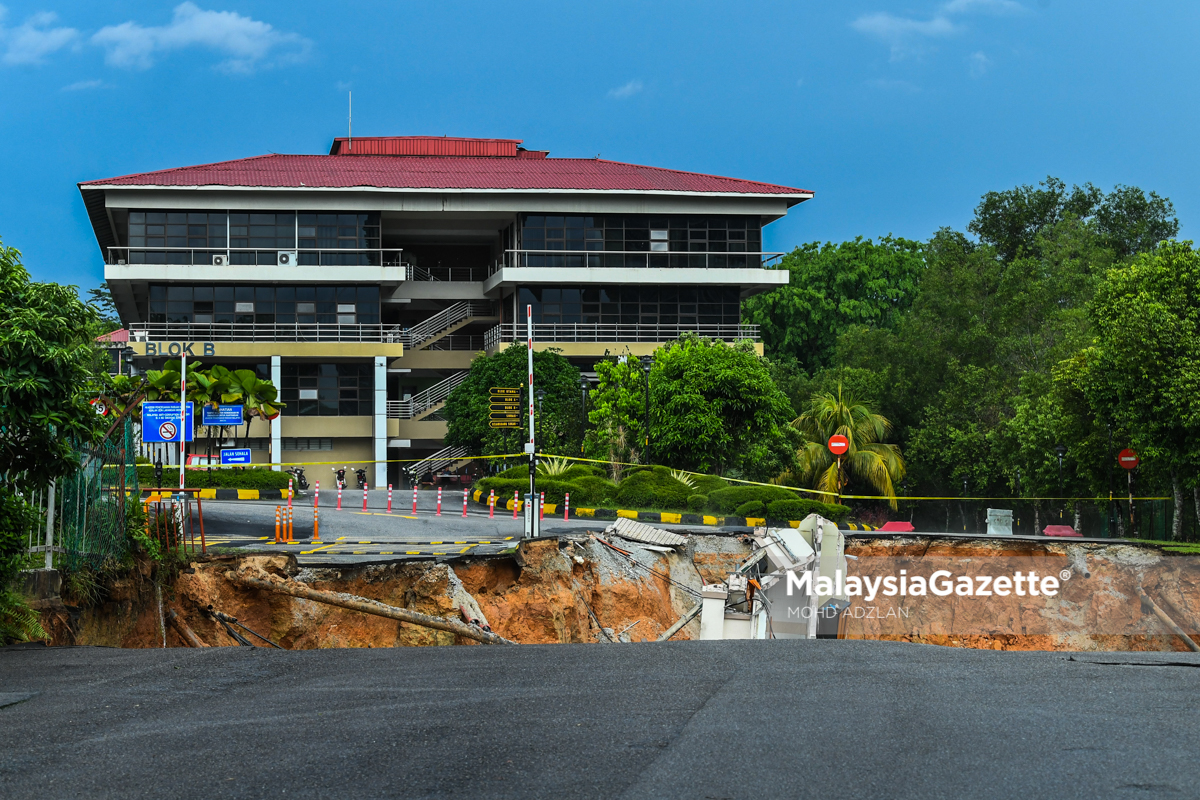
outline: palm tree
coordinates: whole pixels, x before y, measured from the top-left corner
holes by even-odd
[[[892,509],[897,509],[894,483],[905,476],[905,465],[898,446],[882,442],[893,429],[890,421],[873,411],[870,406],[844,393],[839,382],[837,395],[826,393],[812,397],[811,408],[791,423],[806,439],[798,453],[799,466],[795,473],[782,475],[783,483],[790,479],[823,492],[839,495],[851,479],[859,480],[873,487],[877,493],[887,498]],[[849,442],[849,450],[842,456],[840,466],[837,458],[828,448],[828,441],[834,434],[842,434]]]

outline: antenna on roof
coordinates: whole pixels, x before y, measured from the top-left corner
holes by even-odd
[[[352,152],[352,91],[348,89],[348,152]]]

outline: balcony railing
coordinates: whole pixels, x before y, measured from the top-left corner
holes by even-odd
[[[522,249],[507,251],[490,266],[491,274],[504,267],[585,268],[645,268],[752,269],[771,268],[785,254],[781,252],[695,252],[673,251],[580,251]]]
[[[534,323],[533,328],[534,342],[585,342],[589,343],[634,342],[654,343],[669,341],[690,332],[706,338],[734,341],[745,339],[756,339],[758,335],[758,325],[732,324],[682,325],[676,324],[636,324]],[[525,324],[502,323],[485,333],[485,349],[491,350],[503,342],[518,340],[525,341],[527,328]]]
[[[373,324],[290,323],[134,323],[129,326],[132,341],[202,341],[225,342],[297,342],[402,343],[404,334],[397,326]]]
[[[107,265],[143,264],[152,265],[191,265],[214,266],[214,257],[222,257],[229,266],[278,266],[278,253],[297,252],[297,266],[373,266],[396,267],[407,266],[409,271],[408,279],[412,279],[412,266],[405,263],[401,249],[383,249],[227,248],[109,247]]]
[[[479,282],[485,280],[493,270],[489,266],[469,267],[446,267],[436,266],[427,268],[409,264],[408,280],[419,281],[448,282]]]

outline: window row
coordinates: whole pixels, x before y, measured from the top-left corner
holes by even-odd
[[[625,286],[621,287],[558,288],[552,287],[520,288],[517,299],[518,310],[532,304],[533,322],[552,324],[612,324],[693,325],[740,324],[739,289],[722,287]]]
[[[327,249],[378,249],[380,245],[379,213],[357,213],[353,214],[280,212],[276,213],[131,211],[128,220],[126,243],[129,248],[198,248]],[[132,263],[188,263],[171,261],[138,261]],[[208,260],[194,263],[212,263]]]
[[[314,324],[379,324],[379,286],[217,286],[165,285],[157,284],[150,287],[147,320],[152,323]]]
[[[281,366],[281,398],[285,404],[282,414],[286,416],[369,416],[373,414],[373,366],[368,363],[313,364],[299,363],[286,363]]]
[[[527,250],[670,252],[759,252],[761,248],[761,234],[758,217],[661,217],[639,216],[550,216],[528,215],[523,219],[521,248]]]

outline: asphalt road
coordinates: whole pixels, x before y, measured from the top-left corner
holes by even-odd
[[[1191,654],[1007,653],[892,643],[818,640],[283,651],[255,648],[136,650],[73,648],[0,650],[0,705],[0,729],[0,794],[7,798],[87,797],[258,798],[512,797],[751,798],[1193,798],[1200,783],[1200,729],[1193,716],[1200,701],[1200,659]]]
[[[422,490],[418,494],[418,512],[412,513],[412,490],[394,493],[392,511],[388,514],[386,491],[368,491],[367,512],[363,511],[361,490],[345,490],[341,510],[336,509],[336,491],[322,490],[318,509],[320,544],[313,545],[313,496],[295,500],[293,511],[295,544],[284,547],[294,551],[301,565],[373,562],[416,557],[436,557],[460,554],[484,555],[503,552],[513,547],[524,531],[523,511],[515,521],[511,513],[498,506],[493,519],[477,503],[468,503],[468,516],[462,517],[462,489],[443,492],[442,515],[437,515],[437,491]],[[207,501],[203,501],[206,542],[212,547],[280,550],[274,543],[275,511],[281,501]],[[543,534],[604,529],[611,522],[586,518],[563,520],[560,512],[541,521]]]

